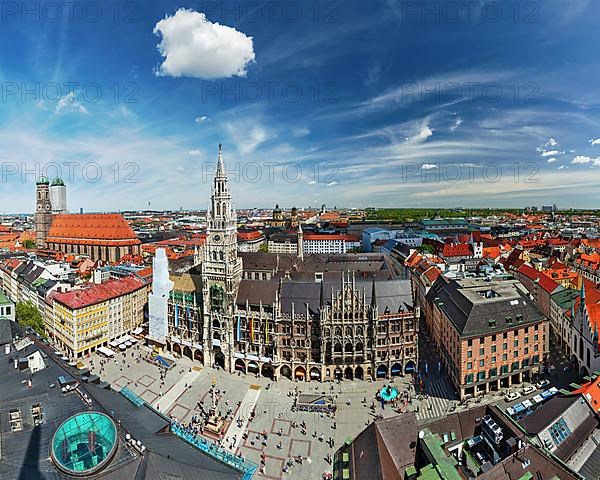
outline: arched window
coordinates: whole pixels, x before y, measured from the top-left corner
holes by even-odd
[[[341,337],[342,335],[342,331],[340,327],[337,327],[335,330],[335,334],[337,337]]]
[[[347,327],[346,330],[346,336],[352,336],[352,329],[349,327]]]

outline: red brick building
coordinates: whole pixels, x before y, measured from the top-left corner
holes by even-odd
[[[497,280],[473,279],[449,280],[441,275],[426,295],[431,307],[425,317],[425,322],[444,365],[461,398],[467,395],[476,395],[531,379],[537,373],[548,351],[548,321],[528,297],[522,285],[517,280]]]
[[[46,248],[49,250],[78,255],[88,255],[94,260],[100,260],[110,262],[116,262],[126,255],[139,255],[141,242],[123,216],[119,214],[61,214],[52,216],[52,222],[46,242]]]

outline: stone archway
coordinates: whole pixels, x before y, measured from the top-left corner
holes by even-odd
[[[214,364],[224,369],[225,367],[225,357],[223,353],[219,347],[216,347],[215,349],[214,358]]]
[[[345,371],[344,372],[344,376],[346,379],[353,380],[354,378],[354,372],[352,368],[353,367],[346,367]]]
[[[387,366],[382,364],[377,367],[376,373],[376,377],[379,378],[387,378],[388,368]]]
[[[172,347],[171,343],[168,341],[166,341],[166,343],[165,347],[167,351],[171,351]]]
[[[186,345],[183,348],[183,355],[187,357],[191,360],[193,360],[193,355],[191,347],[190,347]]]
[[[262,376],[270,379],[273,380],[274,376],[274,370],[271,364],[263,364],[261,368],[261,374]]]
[[[234,365],[234,369],[243,373],[246,373],[246,367],[245,362],[241,359],[237,358],[239,359],[236,359]]]
[[[306,371],[304,367],[300,366],[297,366],[294,373],[294,378],[301,380],[304,380],[306,377]]]
[[[392,377],[399,376],[402,374],[402,367],[401,363],[397,363],[399,362],[395,363],[391,366],[391,375]]]
[[[310,380],[316,380],[321,381],[321,370],[316,367],[312,367],[310,370]]]
[[[284,365],[280,367],[280,375],[289,379],[292,380],[292,372],[290,367],[286,365]]]
[[[355,378],[361,380],[365,379],[364,378],[364,372],[362,367],[358,366],[355,370],[354,373]]]
[[[203,365],[204,362],[204,359],[202,350],[198,349],[196,349],[194,353],[194,360],[200,361]]]
[[[412,373],[416,372],[416,365],[414,361],[411,360],[407,362],[405,368],[405,373]]]
[[[182,352],[181,351],[181,345],[177,343],[174,343],[173,346],[173,353],[177,354],[177,355],[181,356]]]
[[[251,360],[248,364],[247,368],[247,372],[252,374],[256,374],[259,373],[259,366],[256,362],[252,361]]]
[[[338,368],[335,369],[334,373],[334,377],[336,380],[340,380],[343,379],[343,373],[342,369],[338,367]]]

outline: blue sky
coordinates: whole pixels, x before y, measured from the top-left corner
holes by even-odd
[[[306,206],[390,207],[521,206],[555,203],[562,207],[598,207],[600,199],[600,106],[598,57],[600,5],[590,0],[529,2],[442,1],[232,1],[147,1],[141,2],[83,2],[71,9],[60,2],[9,3],[0,10],[0,42],[4,47],[0,62],[0,152],[2,171],[2,209],[6,212],[33,212],[35,172],[61,173],[68,185],[70,210],[102,211],[136,209],[206,208],[218,142],[222,142],[237,207]]]

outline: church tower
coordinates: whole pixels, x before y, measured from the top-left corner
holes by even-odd
[[[233,340],[235,303],[242,274],[242,260],[237,253],[237,221],[222,157],[222,145],[219,144],[217,168],[213,183],[209,207],[207,211],[207,236],[203,251],[201,270],[202,277],[204,326],[203,339],[205,364],[210,365],[216,364],[228,371],[233,371],[234,338]]]
[[[36,208],[34,218],[36,238],[36,248],[41,249],[46,248],[46,242],[52,221],[52,207],[50,197],[50,183],[47,177],[42,176],[36,183]]]

